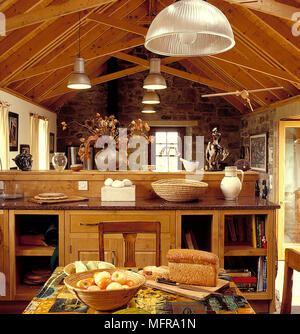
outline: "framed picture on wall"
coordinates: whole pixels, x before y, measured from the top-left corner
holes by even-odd
[[[49,146],[49,153],[54,153],[55,145],[55,137],[54,133],[50,133]]]
[[[250,136],[250,165],[251,169],[258,171],[265,172],[267,172],[267,154],[268,150],[267,145],[267,133],[262,133],[262,134]]]
[[[10,151],[18,151],[18,132],[19,115],[15,113],[9,112],[8,118],[9,126],[9,145]]]

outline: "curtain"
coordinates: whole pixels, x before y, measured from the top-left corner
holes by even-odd
[[[9,136],[8,115],[8,107],[0,103],[0,156],[2,168],[4,170],[8,170],[9,168]]]
[[[37,115],[31,115],[30,124],[31,150],[31,154],[33,158],[33,162],[32,169],[35,170],[48,170],[49,168],[49,123],[47,119],[42,118]]]

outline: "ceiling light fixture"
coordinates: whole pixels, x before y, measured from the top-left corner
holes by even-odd
[[[163,76],[161,75],[160,70],[160,58],[151,58],[150,61],[150,68],[148,76],[145,78],[143,86],[144,89],[152,90],[156,90],[165,89],[167,88],[166,82]]]
[[[145,105],[143,109],[142,108],[142,113],[156,113],[156,111],[153,107],[152,105]]]
[[[159,104],[160,102],[160,100],[158,94],[153,90],[149,90],[144,94],[142,102],[144,104]]]
[[[167,56],[204,56],[216,54],[224,52],[232,48],[235,44],[234,37],[231,26],[226,17],[219,9],[203,0],[181,0],[170,5],[161,11],[152,22],[148,30],[145,40],[145,48],[154,53]]]
[[[85,71],[85,61],[82,57],[81,59],[80,50],[80,30],[81,26],[80,21],[80,12],[79,14],[78,32],[79,34],[79,51],[78,56],[79,57],[74,60],[74,68],[73,72],[70,77],[68,83],[68,88],[78,90],[91,88],[91,84],[90,80],[86,74]]]

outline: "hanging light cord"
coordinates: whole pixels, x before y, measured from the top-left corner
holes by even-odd
[[[81,58],[81,51],[80,53],[81,47],[80,41],[81,37],[81,19],[80,12],[77,14],[79,15],[78,30],[79,39],[78,44],[79,47],[78,58]]]

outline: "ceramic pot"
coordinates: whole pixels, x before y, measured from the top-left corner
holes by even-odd
[[[244,173],[242,170],[238,170],[236,166],[227,166],[229,167],[225,167],[225,175],[221,182],[220,187],[223,194],[225,198],[225,200],[233,200],[237,199],[239,195],[242,188],[242,185],[244,177]],[[241,178],[241,179],[237,176],[238,172],[242,173]]]

